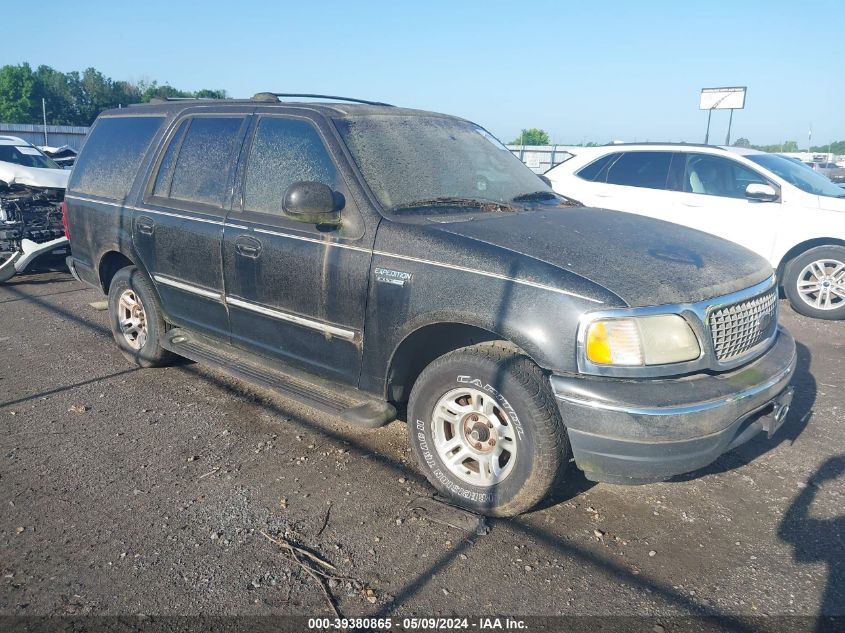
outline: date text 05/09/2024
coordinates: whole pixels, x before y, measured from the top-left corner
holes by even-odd
[[[525,621],[520,619],[495,617],[461,618],[436,618],[414,617],[404,618],[399,622],[390,617],[380,618],[308,618],[308,630],[354,630],[358,629],[381,630],[392,630],[395,626],[398,630],[413,631],[425,631],[440,630],[444,631],[457,630],[522,630],[527,628]]]

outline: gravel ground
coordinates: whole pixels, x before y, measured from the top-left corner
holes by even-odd
[[[316,581],[261,532],[297,543],[337,566],[330,589],[344,615],[553,614],[732,614],[845,614],[845,423],[845,322],[822,322],[801,317],[782,304],[782,320],[799,342],[798,392],[789,420],[771,442],[761,437],[704,470],[668,483],[636,487],[592,484],[571,470],[567,486],[541,508],[516,520],[495,520],[488,535],[477,536],[410,516],[409,501],[432,492],[410,454],[401,422],[371,432],[345,427],[329,417],[192,363],[155,370],[134,370],[116,350],[104,313],[89,305],[103,298],[59,271],[18,277],[0,290],[0,615],[169,614],[330,614]]]

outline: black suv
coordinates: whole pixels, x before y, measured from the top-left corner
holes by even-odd
[[[104,112],[96,121],[74,169],[66,198],[74,275],[108,294],[113,335],[125,356],[145,368],[165,364],[177,355],[208,363],[364,427],[384,426],[406,408],[410,441],[430,483],[463,505],[490,514],[511,515],[532,507],[559,481],[571,457],[591,480],[630,483],[662,480],[703,466],[762,431],[774,432],[788,412],[795,361],[795,342],[777,323],[777,282],[766,260],[713,236],[639,216],[581,207],[556,194],[482,127],[455,117],[373,103],[283,102],[266,92],[249,100],[164,102]]]

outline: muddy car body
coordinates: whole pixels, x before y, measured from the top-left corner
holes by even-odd
[[[164,364],[175,354],[205,362],[368,428],[386,424],[407,406],[409,437],[426,476],[436,487],[472,509],[503,515],[524,511],[546,495],[571,458],[593,480],[629,483],[662,480],[703,466],[763,430],[774,431],[787,412],[796,351],[792,337],[778,326],[774,272],[762,258],[713,236],[633,215],[581,208],[555,194],[481,127],[454,117],[375,104],[282,103],[265,95],[257,100],[163,103],[107,112],[100,116],[77,163],[67,197],[74,275],[108,294],[115,338],[124,355],[144,366]]]

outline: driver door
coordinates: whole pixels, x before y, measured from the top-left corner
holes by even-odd
[[[315,122],[304,117],[260,115],[248,133],[240,179],[240,195],[224,226],[223,251],[224,280],[232,344],[356,386],[360,369],[367,286],[374,234],[369,235],[340,169],[336,153],[332,152]],[[341,226],[326,229],[285,216],[282,206],[285,189],[295,181],[319,181],[345,196]]]

